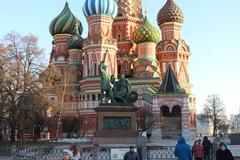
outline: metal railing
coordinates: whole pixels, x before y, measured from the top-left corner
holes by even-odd
[[[48,148],[50,147],[43,146],[35,147],[31,147],[19,149],[15,146],[0,146],[0,159],[3,160],[14,160],[12,159],[19,160],[62,160],[63,150],[67,146],[59,146]],[[148,147],[147,148],[147,160],[177,160],[177,159],[174,154],[174,151],[175,147],[173,146],[150,146]],[[111,160],[111,153],[110,148],[104,148],[104,150],[99,150],[96,155],[92,150],[92,147],[84,147],[86,148],[81,148],[81,160]],[[236,148],[236,145],[232,147]],[[240,146],[237,146],[238,150]],[[240,157],[234,156],[236,157],[236,159]],[[240,153],[238,152],[236,151],[236,153]]]
[[[16,152],[15,159],[20,160],[37,160],[38,155],[38,151],[40,151],[36,148],[28,148],[24,149],[20,149]]]
[[[173,146],[155,146],[157,147],[153,146],[155,147],[148,147],[147,156],[148,160],[175,160],[177,159],[174,154],[175,147]]]

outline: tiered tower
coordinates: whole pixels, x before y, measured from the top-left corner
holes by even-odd
[[[79,32],[79,24],[76,24],[74,32],[72,36],[67,42],[68,52],[69,54],[68,69],[69,74],[71,74],[69,80],[69,85],[73,86],[71,88],[75,89],[78,91],[79,91],[80,85],[79,81],[82,79],[83,61],[83,56],[82,49],[84,41]]]
[[[66,64],[68,60],[69,57],[67,43],[68,39],[71,38],[75,28],[75,25],[78,24],[78,32],[81,36],[82,31],[83,31],[81,22],[73,15],[71,11],[67,2],[66,1],[64,9],[62,11],[57,17],[53,19],[49,27],[49,30],[54,39],[53,42],[53,46],[51,58],[49,62],[57,66],[62,66]]]
[[[104,1],[90,0],[86,0],[83,7],[83,11],[87,19],[88,25],[88,36],[85,42],[83,50],[84,50],[84,58],[83,77],[86,78],[93,77],[99,77],[99,73],[98,68],[101,61],[105,61],[105,63],[108,67],[108,74],[116,76],[117,74],[116,55],[117,49],[117,45],[115,40],[112,35],[112,28],[113,18],[117,12],[117,5],[114,0]],[[99,81],[100,79],[96,81],[96,78],[94,78],[91,82],[90,78],[87,83],[83,82],[82,81],[81,90],[92,89],[96,89],[96,87],[100,88],[100,84]]]
[[[163,80],[160,87],[158,92],[155,96],[152,108],[154,117],[156,120],[153,131],[153,137],[159,137],[168,139],[169,137],[177,138],[179,133],[180,134],[190,139],[196,135],[196,120],[195,97],[191,93],[191,86],[189,83],[189,76],[188,67],[189,61],[190,51],[188,46],[182,38],[181,40],[180,32],[184,19],[184,15],[181,9],[177,6],[173,0],[167,0],[166,4],[161,8],[158,14],[157,18],[158,24],[161,30],[162,36],[162,40],[158,43],[157,48],[157,58],[160,63],[161,72],[163,76]]]
[[[117,45],[119,49],[117,53],[118,76],[120,74],[124,74],[128,77],[132,77],[133,65],[133,61],[135,57],[136,59],[137,53],[137,45],[133,43],[132,38],[133,33],[137,30],[138,26],[143,24],[143,20],[142,9],[141,0],[116,0],[118,6],[118,11],[117,16],[114,20],[113,25],[113,36],[117,41]]]
[[[158,31],[151,25],[146,16],[144,19],[144,25],[138,27],[137,31],[133,33],[133,40],[138,46],[137,58],[134,62],[133,77],[136,78],[161,78],[160,73],[160,69],[158,60],[156,58],[156,45],[160,40],[160,35]]]
[[[51,95],[49,94],[49,98],[54,102],[56,106],[61,106],[60,111],[64,114],[64,118],[61,113],[60,117],[63,123],[61,127],[62,129],[62,135],[67,132],[75,132],[79,133],[78,127],[75,127],[77,123],[77,118],[74,116],[78,107],[79,95],[78,90],[79,92],[80,85],[79,81],[82,76],[82,52],[83,38],[80,36],[83,30],[81,22],[75,17],[71,11],[67,2],[66,2],[63,10],[57,17],[53,19],[49,27],[49,31],[53,37],[53,42],[52,51],[50,59],[50,64],[56,67],[62,75],[61,78],[61,84],[65,91],[64,94],[59,95],[56,93]],[[54,136],[55,132],[53,132],[51,136]],[[68,123],[64,122],[68,121]],[[71,124],[70,126],[67,124]],[[61,100],[64,99],[64,101]]]
[[[184,15],[181,9],[177,6],[173,0],[167,0],[166,4],[163,7],[159,12],[157,18],[158,24],[161,30],[162,34],[162,40],[157,46],[157,59],[159,60],[160,64],[161,72],[164,76],[167,70],[167,66],[170,64],[177,78],[181,85],[187,92],[191,92],[191,86],[189,83],[189,72],[188,68],[190,52],[189,47],[183,39],[181,39],[181,32],[180,34],[181,29],[184,19]]]

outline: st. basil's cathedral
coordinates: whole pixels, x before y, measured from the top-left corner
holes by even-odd
[[[127,77],[132,87],[132,90],[138,92],[138,99],[134,105],[138,108],[143,108],[152,114],[154,123],[150,131],[153,139],[174,139],[181,134],[187,137],[194,137],[196,134],[196,117],[195,98],[191,93],[192,86],[189,81],[189,66],[190,50],[188,44],[181,38],[181,28],[184,21],[184,14],[180,7],[172,0],[167,0],[166,4],[160,9],[156,17],[161,33],[151,24],[146,15],[143,17],[141,0],[85,0],[83,7],[83,14],[85,15],[88,25],[88,29],[82,25],[80,20],[76,18],[69,8],[68,2],[66,2],[64,8],[60,14],[52,20],[49,28],[50,32],[53,37],[52,50],[50,60],[50,64],[62,70],[63,77],[68,75],[63,68],[67,66],[73,69],[72,74],[67,78],[65,77],[66,92],[64,99],[61,133],[61,137],[81,135],[94,136],[96,132],[97,124],[96,112],[93,110],[100,104],[100,86],[99,65],[102,60],[107,66],[107,72],[111,75],[118,77],[123,74]],[[53,94],[49,98],[58,105],[62,100]],[[86,38],[81,36],[83,30],[88,33]]]

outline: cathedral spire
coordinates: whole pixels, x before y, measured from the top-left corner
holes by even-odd
[[[144,13],[145,15],[143,16],[147,17],[147,0],[145,0],[145,8]]]
[[[168,68],[166,73],[164,77],[161,85],[159,89],[159,92],[162,93],[185,93],[185,92],[181,87],[175,75],[173,70],[172,69],[171,65],[168,65]]]

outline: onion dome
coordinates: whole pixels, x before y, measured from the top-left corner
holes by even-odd
[[[72,34],[75,28],[75,24],[77,23],[79,24],[78,31],[80,34],[81,35],[83,30],[81,22],[75,17],[71,11],[67,2],[66,1],[64,9],[62,11],[57,17],[53,19],[49,27],[49,30],[52,36],[56,35],[57,34]]]
[[[84,41],[84,40],[79,33],[79,25],[77,22],[73,35],[67,42],[68,49],[82,49]]]
[[[83,6],[83,12],[86,18],[87,18],[92,15],[106,15],[114,17],[117,15],[117,5],[115,1],[116,0],[86,0]]]
[[[137,30],[133,34],[133,41],[138,44],[140,43],[149,42],[153,42],[157,44],[160,40],[160,34],[157,29],[152,26],[148,20],[146,16],[144,19],[144,24],[143,26],[139,26]]]
[[[159,26],[164,23],[167,22],[174,22],[183,23],[184,19],[184,15],[183,12],[179,6],[177,6],[173,0],[167,0],[166,4],[161,9],[158,14],[157,18],[158,24]]]

